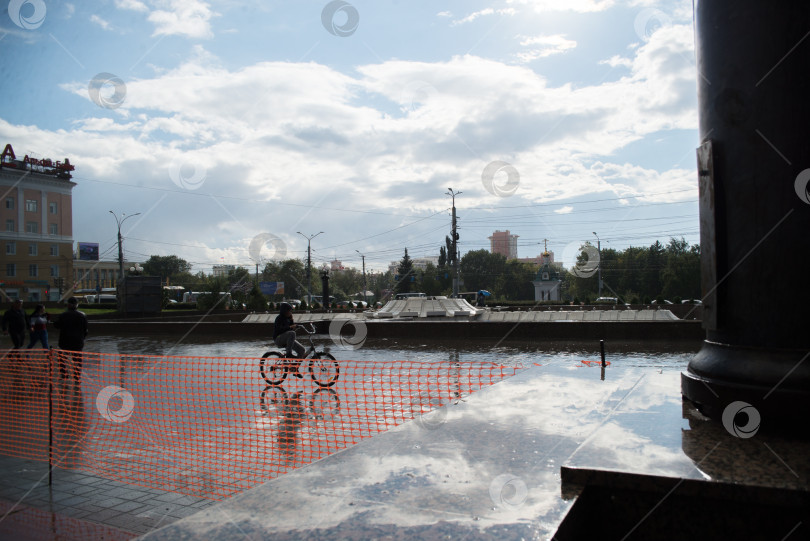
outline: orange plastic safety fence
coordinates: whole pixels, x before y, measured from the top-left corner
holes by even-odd
[[[224,498],[312,462],[515,374],[516,368],[481,362],[410,362],[304,361],[294,373],[295,362],[277,359],[159,356],[85,353],[30,351],[9,354],[2,363],[2,392],[0,396],[0,454],[46,461],[57,467],[80,470],[123,482],[215,499]]]

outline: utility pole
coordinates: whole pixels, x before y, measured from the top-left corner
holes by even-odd
[[[458,299],[459,293],[459,252],[457,242],[459,238],[457,231],[457,219],[455,203],[455,196],[463,193],[459,191],[454,192],[452,188],[448,188],[446,195],[450,195],[452,199],[452,232],[451,236],[452,244],[452,256],[454,269],[453,288],[453,297]]]
[[[311,277],[311,242],[314,238],[323,233],[323,231],[313,235],[309,236],[305,235],[299,231],[300,232],[296,232],[301,235],[308,240],[307,257],[307,269],[306,274],[308,282],[308,300],[307,304],[311,310],[312,300]]]
[[[137,213],[127,216],[122,212],[120,219],[112,210],[108,211],[113,215],[116,220],[118,231],[117,237],[118,241],[118,249],[119,271],[118,283],[120,283],[124,278],[123,258],[121,226],[128,219],[135,216],[140,215],[140,213]]]
[[[598,245],[597,245],[599,261],[598,262],[598,297],[602,297],[602,285],[601,262],[601,242],[596,232],[592,233],[597,237]]]
[[[367,289],[366,280],[365,261],[365,258],[364,254],[360,253],[359,250],[356,250],[357,253],[361,255],[362,260],[363,280],[363,297],[365,304],[366,302],[366,307],[368,307],[367,297],[366,293]]]

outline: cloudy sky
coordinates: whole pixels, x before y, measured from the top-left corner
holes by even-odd
[[[559,260],[570,263],[579,245],[599,234],[604,247],[623,248],[681,236],[698,243],[697,189],[694,150],[697,145],[696,77],[690,0],[474,0],[443,2],[392,0],[312,1],[220,0],[97,0],[91,1],[11,0],[0,18],[2,89],[0,144],[11,143],[17,154],[70,160],[74,165],[74,241],[100,242],[102,252],[115,259],[115,221],[109,213],[142,214],[124,223],[126,258],[142,261],[152,254],[176,254],[193,263],[195,272],[219,263],[252,265],[250,242],[258,235],[275,235],[259,256],[306,256],[306,235],[325,232],[312,241],[313,259],[319,263],[336,258],[358,267],[362,251],[370,268],[383,269],[407,247],[412,256],[436,255],[450,226],[448,187],[463,193],[456,197],[462,252],[489,247],[488,237],[498,228],[519,235],[519,257],[537,256],[544,238]]]

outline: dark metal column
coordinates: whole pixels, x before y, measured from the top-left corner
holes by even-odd
[[[701,147],[698,151],[704,315],[705,343],[682,377],[682,393],[710,417],[720,420],[730,403],[740,401],[753,405],[761,416],[761,428],[806,433],[810,425],[806,413],[810,408],[810,286],[810,198],[801,196],[804,170],[810,168],[810,2],[802,0],[767,2],[760,0],[695,0],[695,13]]]

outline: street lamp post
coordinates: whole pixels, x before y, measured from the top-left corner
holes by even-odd
[[[124,275],[122,241],[121,227],[124,222],[128,219],[135,216],[140,215],[140,213],[137,213],[127,216],[122,212],[120,219],[112,210],[108,211],[113,215],[116,220],[118,231],[117,237],[118,241],[118,249],[119,271],[119,275],[118,279],[119,283],[123,279]]]
[[[360,253],[359,250],[356,250],[357,253],[361,255],[362,260],[363,280],[363,295],[364,301],[366,304],[366,309],[368,306],[367,297],[366,293],[367,289],[366,281],[365,262],[365,258],[364,254]]]
[[[452,251],[452,256],[454,268],[453,289],[453,298],[459,298],[459,257],[457,243],[459,236],[457,232],[457,220],[455,202],[455,196],[463,193],[459,191],[454,192],[452,188],[448,188],[446,195],[450,195],[452,199]]]
[[[299,231],[297,233],[307,239],[308,243],[307,254],[307,269],[308,291],[308,303],[310,310],[312,303],[311,280],[311,241],[316,237],[324,232],[322,231],[316,234],[309,236],[305,235]]]
[[[599,237],[597,233],[593,232],[597,239],[598,243],[597,247],[598,251],[598,259],[599,257],[598,266],[598,297],[602,297],[602,284],[601,261],[601,242]]]

